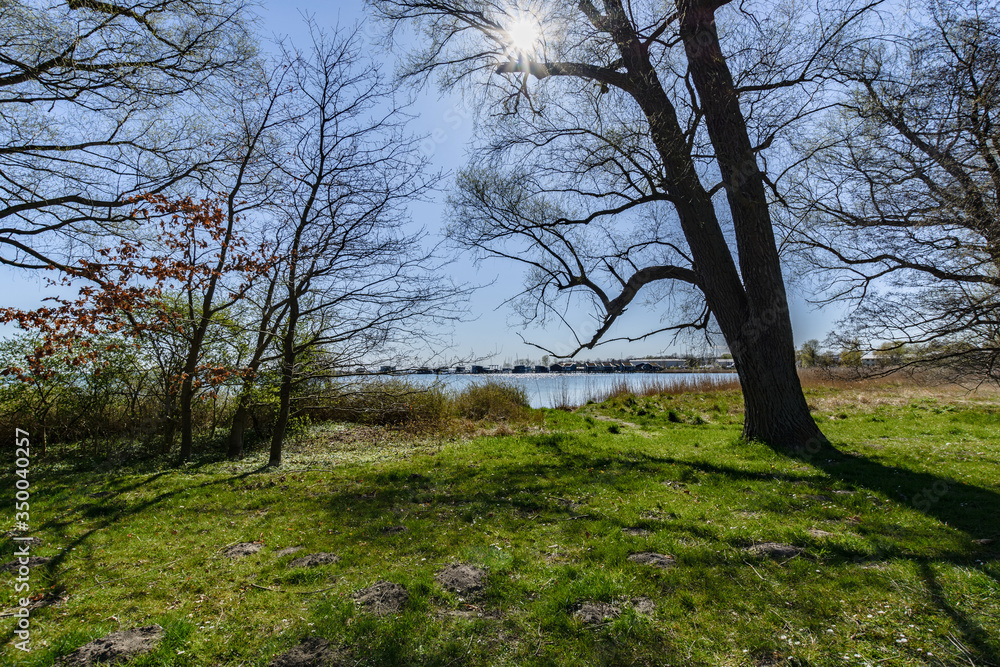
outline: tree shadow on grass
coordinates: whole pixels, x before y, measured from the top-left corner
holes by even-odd
[[[1000,667],[1000,648],[997,643],[981,625],[949,600],[946,591],[938,580],[938,576],[931,563],[923,562],[918,564],[920,575],[935,606],[952,619],[968,646],[949,635],[949,637],[958,649],[964,653],[970,664],[989,665],[995,667]]]
[[[830,477],[850,486],[863,488],[880,494],[965,533],[972,539],[986,539],[997,535],[997,524],[992,520],[1000,514],[1000,493],[940,475],[885,464],[859,455],[843,452],[830,448],[809,456],[797,457],[803,462],[822,470]]]
[[[119,495],[145,487],[165,476],[197,468],[202,464],[182,470],[165,470],[149,475],[135,483],[117,488],[112,496],[97,496],[94,503],[69,513],[70,519],[53,518],[32,529],[32,532],[47,532],[69,540],[61,551],[49,559],[42,567],[51,590],[73,594],[78,592],[67,588],[65,583],[59,579],[58,571],[67,556],[75,549],[83,545],[98,532],[130,517],[136,516],[178,495],[188,493],[193,490],[228,484],[264,472],[274,472],[273,468],[265,466],[236,475],[220,477],[191,486],[180,486],[173,490],[161,493],[154,497],[132,505],[122,503],[116,499]],[[78,520],[80,514],[100,523],[75,538],[68,538],[65,530]],[[7,644],[14,639],[16,627],[14,624],[0,639]],[[118,579],[112,578],[94,587],[115,583]]]

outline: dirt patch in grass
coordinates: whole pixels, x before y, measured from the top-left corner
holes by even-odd
[[[387,535],[391,535],[403,533],[409,530],[406,526],[392,526],[390,527],[386,527],[381,530],[382,534]]]
[[[637,613],[648,616],[652,615],[655,610],[656,606],[655,602],[649,598],[640,596],[631,599],[630,603]]]
[[[628,556],[628,560],[638,564],[647,565],[663,569],[667,569],[674,566],[676,562],[674,557],[670,555],[661,554],[653,552],[641,552],[632,554]]]
[[[400,612],[406,604],[409,598],[408,592],[400,585],[386,581],[379,581],[371,586],[355,592],[352,596],[356,603],[366,611],[378,615],[385,615]]]
[[[622,532],[627,535],[636,537],[647,536],[651,534],[651,531],[643,528],[633,527],[627,527],[622,529]]]
[[[487,580],[487,572],[480,568],[465,564],[454,563],[447,566],[436,575],[436,579],[441,586],[446,589],[462,595],[474,595],[484,590]]]
[[[621,613],[620,607],[614,604],[597,602],[583,602],[573,616],[580,620],[585,624],[592,625],[603,623],[617,618]]]
[[[313,567],[339,562],[339,556],[332,553],[324,552],[319,552],[292,560],[288,565],[290,568]]]
[[[334,667],[345,664],[340,654],[332,648],[327,640],[320,638],[309,638],[285,653],[275,656],[269,664],[269,667]]]
[[[636,597],[631,599],[627,599],[614,603],[586,601],[581,603],[573,615],[587,625],[594,625],[604,623],[619,617],[625,608],[632,608],[638,613],[649,617],[655,610],[656,604],[648,597]]]
[[[137,656],[154,651],[163,637],[163,629],[157,624],[114,633],[86,644],[64,657],[56,663],[62,667],[88,667],[92,665],[128,661]]]
[[[776,667],[784,663],[784,659],[781,654],[770,650],[764,650],[755,653],[753,657],[755,667]]]
[[[774,542],[762,542],[751,546],[747,548],[748,552],[756,556],[766,556],[775,559],[788,559],[800,555],[805,551],[802,548],[787,544]]]
[[[245,543],[238,543],[230,546],[224,549],[223,553],[226,557],[234,559],[241,558],[258,553],[263,548],[263,544],[256,542],[249,542]]]
[[[27,545],[30,547],[39,547],[43,545],[43,541],[37,537],[26,537],[23,532],[17,531],[9,531],[4,534],[4,536],[13,540],[15,546]]]
[[[819,529],[807,529],[807,534],[814,538],[821,539],[833,537],[836,535],[830,532]]]

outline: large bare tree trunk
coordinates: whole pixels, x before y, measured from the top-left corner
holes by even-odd
[[[736,332],[730,345],[739,374],[745,403],[743,438],[761,441],[776,449],[799,455],[813,453],[820,447],[828,444],[809,412],[795,367],[790,325],[785,311],[781,321],[743,332]]]
[[[734,357],[745,399],[744,437],[764,442],[776,448],[800,454],[827,442],[809,412],[795,367],[794,343],[786,293],[763,180],[727,62],[719,44],[713,5],[695,0],[683,0],[677,3],[681,14],[681,35],[684,41],[692,79],[702,103],[707,130],[715,150],[735,230],[740,269],[737,273],[730,251],[721,237],[721,226],[703,224],[712,199],[700,184],[690,183],[689,197],[702,203],[699,219],[684,221],[685,234],[690,243],[706,297]],[[712,228],[712,238],[707,238],[705,228]]]

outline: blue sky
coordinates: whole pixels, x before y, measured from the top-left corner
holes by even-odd
[[[554,327],[548,331],[531,328],[521,331],[503,302],[519,290],[521,283],[521,268],[515,265],[494,260],[475,268],[470,262],[460,260],[453,268],[459,280],[478,283],[495,281],[494,285],[476,292],[472,301],[474,321],[457,326],[453,337],[455,342],[453,353],[461,355],[471,351],[481,355],[497,352],[497,361],[522,357],[540,358],[542,352],[523,343],[518,335],[560,352],[569,345],[565,331]],[[467,147],[473,138],[473,116],[463,100],[434,88],[420,91],[413,111],[417,116],[413,125],[413,132],[428,137],[422,144],[437,169],[453,172],[464,165]],[[286,36],[294,41],[306,39],[302,15],[310,15],[321,26],[350,26],[357,22],[365,23],[364,34],[374,42],[373,50],[387,67],[394,67],[396,55],[384,50],[379,24],[366,20],[366,5],[360,0],[335,3],[300,0],[293,5],[273,0],[265,0],[263,5],[264,25],[277,36]],[[812,338],[823,339],[834,327],[840,312],[839,308],[826,308],[820,311],[807,303],[805,296],[794,291],[790,296],[796,344]],[[684,346],[669,348],[670,338],[661,337],[630,345],[613,343],[579,356],[584,357],[621,357],[650,355],[673,351],[684,353]],[[414,219],[433,233],[439,232],[443,225],[445,193],[440,193],[435,203],[416,205],[413,210]],[[622,322],[621,332],[656,329],[660,313],[644,312],[638,302]],[[446,188],[454,180],[448,177],[445,182]],[[591,331],[583,326],[581,334]],[[577,322],[588,321],[581,315]]]
[[[522,342],[519,332],[527,339],[559,352],[573,349],[565,331],[554,327],[548,331],[532,328],[522,332],[514,323],[511,311],[502,303],[520,290],[521,268],[511,263],[489,261],[477,267],[461,257],[451,268],[457,281],[491,285],[476,292],[471,299],[471,321],[457,324],[450,336],[452,348],[442,351],[444,358],[493,356],[492,362],[512,361],[524,357],[537,359],[544,353]],[[421,146],[436,168],[452,174],[463,165],[473,131],[473,115],[462,99],[431,88],[419,92],[414,108],[413,132],[426,137]],[[365,4],[359,0],[334,3],[311,0],[286,1],[264,0],[261,9],[261,31],[303,43],[308,39],[303,14],[311,15],[320,27],[349,26],[365,20]],[[820,312],[808,305],[802,295],[793,293],[790,297],[796,344],[811,338],[823,339],[834,326],[840,310],[827,308]],[[16,272],[0,268],[0,278],[5,284],[3,299],[5,305],[32,307],[46,294],[40,277]],[[685,346],[670,347],[670,338],[661,337],[630,345],[613,343],[578,356],[582,358],[615,357],[635,357],[686,352]],[[433,202],[414,205],[411,212],[415,222],[423,226],[433,235],[441,231],[444,221],[446,191],[442,191]],[[620,332],[656,329],[660,315],[636,303],[620,323]],[[369,51],[390,69],[395,65],[395,55],[386,50],[377,25],[369,21],[363,33],[374,43]],[[584,325],[589,320],[582,313],[574,319]],[[445,190],[454,179],[449,175],[445,180]],[[590,331],[583,325],[581,334]]]

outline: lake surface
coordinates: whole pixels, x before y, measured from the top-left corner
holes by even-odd
[[[508,383],[522,386],[526,389],[532,407],[556,407],[562,405],[576,406],[585,404],[589,400],[601,400],[613,390],[624,385],[633,391],[651,387],[674,387],[679,384],[706,383],[729,383],[738,377],[735,373],[673,373],[669,373],[557,374],[552,373],[518,374],[410,375],[405,376],[408,381],[429,385],[437,382],[446,388],[460,391],[471,384],[480,384],[491,381]]]

